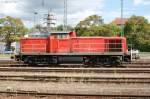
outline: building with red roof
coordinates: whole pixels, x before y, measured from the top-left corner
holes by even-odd
[[[117,18],[111,23],[118,25],[116,26],[121,26],[122,24],[125,25],[128,21],[128,19],[126,18],[120,19],[122,18]]]

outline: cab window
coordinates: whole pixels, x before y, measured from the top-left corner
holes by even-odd
[[[58,34],[57,37],[59,39],[65,39],[69,38],[69,35],[67,34]]]

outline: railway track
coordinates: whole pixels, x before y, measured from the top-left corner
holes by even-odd
[[[0,96],[4,94],[8,94],[12,96],[19,96],[26,97],[24,96],[33,97],[42,97],[42,99],[52,98],[61,99],[73,99],[77,98],[86,99],[98,99],[102,98],[106,99],[126,98],[139,99],[143,98],[144,99],[149,99],[150,95],[150,86],[149,88],[150,80],[150,65],[147,61],[145,62],[134,62],[130,64],[128,63],[124,63],[125,68],[109,68],[99,67],[91,68],[87,67],[87,68],[82,67],[82,65],[79,69],[78,66],[66,66],[66,68],[64,68],[63,64],[60,68],[53,66],[52,67],[46,66],[36,66],[30,67],[24,64],[16,63],[0,63]]]
[[[116,69],[116,67],[118,68],[122,67],[123,68],[150,68],[150,61],[148,60],[137,60],[139,61],[134,61],[130,63],[129,62],[125,63],[123,63],[123,65],[118,67],[118,66],[114,66]],[[59,66],[57,65],[44,65],[32,66],[34,67],[52,67],[52,68],[57,67],[68,68],[66,67],[75,68],[79,67],[77,68],[82,67],[89,68],[90,67],[95,68],[100,67],[98,68],[105,67],[112,67],[110,66],[103,66],[99,65],[95,66],[85,66],[81,64],[76,64],[78,65],[73,64],[69,64],[65,65],[64,64],[60,65]],[[27,64],[19,63],[21,62],[16,62],[13,60],[8,60],[2,61],[1,59],[0,63],[0,67],[32,67],[30,66],[28,66]]]
[[[3,71],[12,72],[28,72],[26,73],[33,72],[33,73],[36,72],[36,73],[40,72],[42,73],[46,72],[50,73],[48,72],[53,72],[57,73],[60,72],[71,73],[75,72],[73,73],[150,73],[150,68],[56,68],[40,67],[0,67],[0,72],[5,72]]]
[[[99,65],[91,66],[85,66],[81,64],[69,64],[55,65],[38,65],[34,66],[36,65],[30,66],[26,64],[20,63],[0,63],[0,67],[45,67],[58,68],[58,67],[61,68],[68,68],[66,67],[75,68],[83,68],[81,67],[88,68],[90,67],[95,68],[99,68],[97,67],[102,68],[106,68],[104,67],[113,68],[150,68],[150,63],[125,63],[121,66],[103,66]]]
[[[150,81],[150,78],[146,77],[124,77],[126,78],[118,77],[80,77],[82,76],[78,77],[73,77],[69,76],[71,77],[61,76],[63,77],[57,76],[24,76],[26,75],[22,76],[12,76],[2,75],[4,76],[0,76],[0,81],[17,81],[24,82],[22,81],[27,82],[38,82],[36,81],[41,82],[66,82],[71,83],[75,82],[90,83],[94,84],[95,83],[99,84],[102,83],[119,83],[117,84],[126,83],[124,84],[137,83],[135,84],[139,83],[142,84],[142,83],[146,84],[147,82],[149,85]]]
[[[115,98],[119,99],[117,98],[121,99],[119,98],[124,99],[130,99],[128,98],[133,99],[148,99],[149,96],[145,95],[85,95],[77,94],[79,95],[75,94],[57,94],[43,93],[39,93],[35,91],[36,92],[32,91],[34,92],[30,91],[32,92],[28,91],[30,92],[22,91],[13,92],[5,91],[0,91],[1,94],[6,95],[7,95],[8,98],[10,94],[11,98],[13,97],[13,99],[18,99],[18,97],[21,98],[25,98],[27,96],[31,98],[33,98],[33,97],[37,99],[37,98],[48,99],[46,98],[51,99],[117,99]]]
[[[150,89],[149,85],[150,81],[150,69],[146,69],[142,68],[140,69],[130,68],[120,68],[114,69],[110,68],[110,69],[106,68],[101,69],[85,68],[72,68],[74,69],[67,68],[69,69],[51,68],[33,68],[29,67],[25,68],[21,67],[19,68],[0,68],[0,94],[7,94],[12,96],[16,96],[12,99],[18,98],[16,97],[22,95],[25,95],[21,97],[37,97],[35,98],[41,97],[44,99],[43,97],[47,98],[66,99],[68,98],[71,99],[79,98],[84,99],[97,99],[102,98],[106,99],[119,98],[124,99],[122,98],[128,99],[126,98],[139,99],[145,99],[150,96]]]
[[[50,82],[75,82],[94,83],[150,83],[150,69],[142,69],[144,68],[138,69],[131,68],[129,69],[124,68],[110,69],[106,68],[98,69],[100,68],[95,69],[91,68],[86,69],[84,68],[46,68],[14,68],[10,67],[12,68],[0,68],[0,80],[9,81],[27,81]]]
[[[21,65],[16,66],[16,64],[13,68],[13,66],[6,66],[8,67],[2,66],[0,68],[0,80],[20,81],[51,81],[55,82],[62,81],[66,82],[67,81],[71,81],[71,80],[75,82],[81,81],[86,82],[93,82],[91,83],[97,82],[95,83],[104,82],[116,82],[120,83],[125,82],[132,83],[136,82],[137,83],[150,83],[150,72],[150,68],[112,68],[75,68],[63,68],[39,67],[18,67]],[[136,76],[137,74],[142,75],[149,75],[149,76],[141,76]],[[34,74],[36,73],[40,73],[42,75]],[[101,75],[107,75],[107,74],[110,76],[101,76]],[[132,75],[131,77],[125,76],[127,75]],[[122,76],[118,76],[117,78],[117,75],[121,75],[122,73]],[[79,76],[72,76],[74,75],[78,74],[77,75]],[[91,76],[85,76],[85,75],[89,75]],[[31,75],[26,75],[26,74],[30,74]],[[65,76],[60,76],[60,75],[64,75]],[[96,76],[93,76],[90,75],[92,75],[94,75]],[[100,75],[100,76],[97,76],[96,75]],[[66,76],[69,75],[71,76]],[[112,76],[109,75],[114,75]],[[132,76],[134,75],[135,77]],[[57,76],[56,74],[57,72]],[[7,75],[4,75],[5,74]],[[14,75],[15,74],[17,75]],[[22,75],[23,74],[25,75]]]

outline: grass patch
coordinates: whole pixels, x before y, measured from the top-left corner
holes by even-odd
[[[9,58],[13,55],[10,54],[0,54],[0,58]]]

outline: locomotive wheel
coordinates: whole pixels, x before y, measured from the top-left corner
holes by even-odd
[[[122,66],[122,62],[118,57],[115,62],[116,67]]]
[[[28,64],[30,66],[36,66],[37,65],[34,60],[34,57],[30,56],[29,56],[25,58],[24,63]]]

